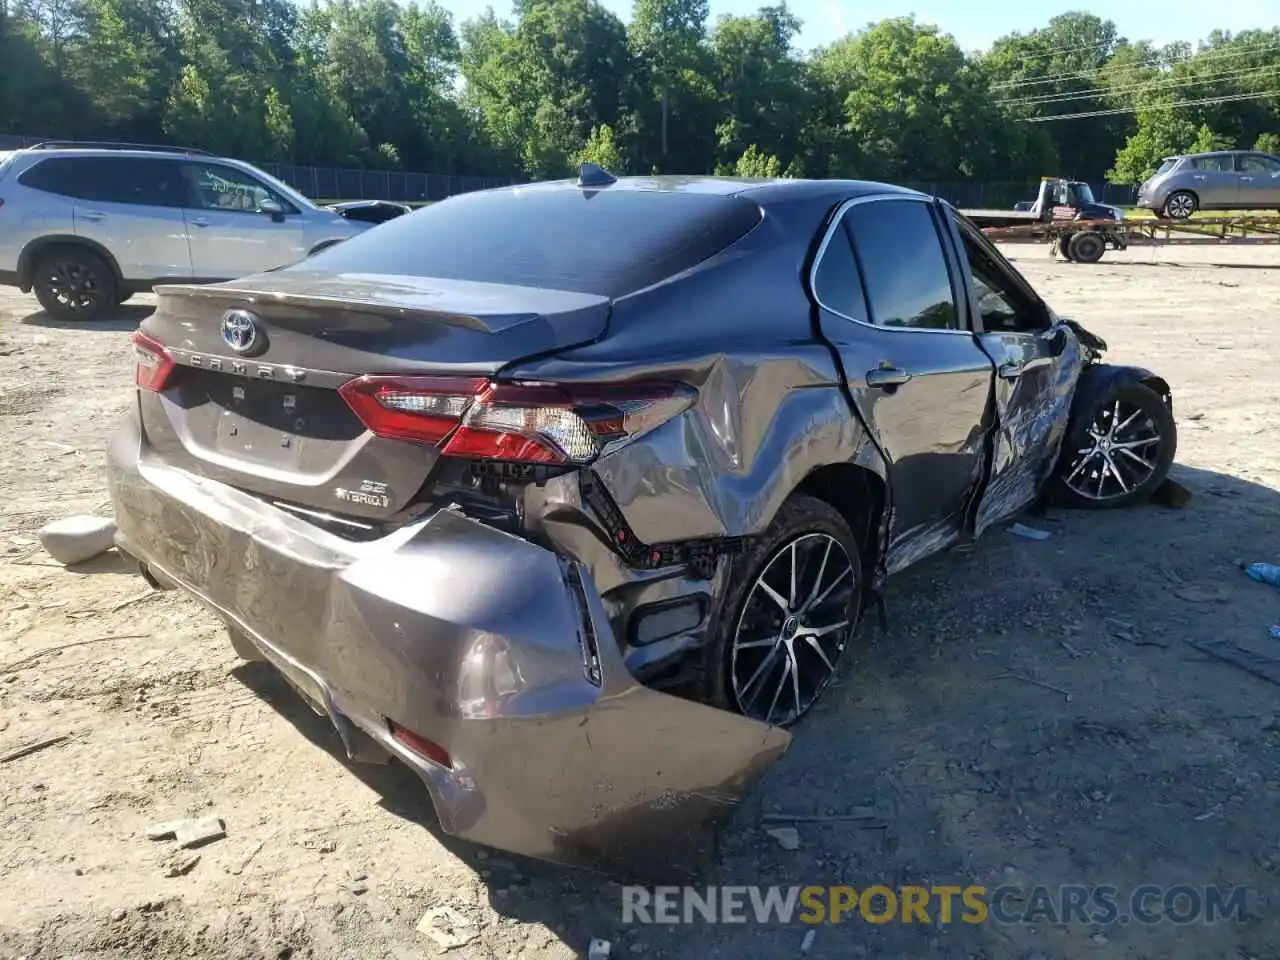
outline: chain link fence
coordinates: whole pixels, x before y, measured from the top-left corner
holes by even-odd
[[[393,171],[382,171],[270,163],[259,163],[259,167],[313,199],[320,200],[387,200],[413,203],[441,200],[453,195],[514,184],[522,181],[510,178]],[[987,182],[975,181],[920,181],[902,185],[943,198],[962,209],[1012,209],[1016,202],[1034,200],[1039,190],[1039,181],[1013,181]],[[1111,184],[1100,181],[1089,183],[1096,199],[1102,203],[1124,206],[1134,204],[1137,186]],[[0,134],[0,150],[21,148],[48,139]]]

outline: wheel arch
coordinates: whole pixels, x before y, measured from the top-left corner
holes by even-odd
[[[18,255],[18,279],[20,289],[25,293],[31,290],[33,283],[32,277],[36,264],[42,255],[53,250],[61,248],[80,249],[94,254],[103,259],[111,271],[117,283],[122,283],[123,279],[119,265],[116,259],[105,246],[91,239],[71,234],[55,234],[31,240]]]
[[[792,490],[790,495],[804,494],[826,502],[842,515],[857,539],[863,555],[863,569],[868,585],[874,580],[878,562],[883,557],[886,526],[884,522],[888,505],[888,487],[883,475],[864,463],[845,462],[825,465],[814,469]]]
[[[1173,409],[1172,389],[1165,379],[1143,367],[1102,363],[1086,366],[1079,379],[1072,404],[1071,420],[1075,421],[1082,411],[1087,411],[1112,389],[1123,384],[1140,384],[1148,387],[1160,395],[1169,409]]]

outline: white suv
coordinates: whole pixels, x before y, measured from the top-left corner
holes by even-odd
[[[216,282],[287,265],[370,227],[317,206],[285,184],[249,164],[195,150],[122,144],[52,142],[0,155],[0,283],[34,291],[45,311],[61,319],[88,319],[161,282]]]

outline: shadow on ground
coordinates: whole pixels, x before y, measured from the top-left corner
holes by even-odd
[[[1177,466],[1174,474],[1195,496],[1183,510],[1148,506],[1116,513],[1056,511],[1026,521],[1053,534],[1037,543],[995,528],[971,550],[932,558],[889,583],[889,632],[866,627],[835,684],[796,733],[792,749],[766,776],[722,837],[721,857],[704,883],[794,886],[981,886],[999,910],[977,925],[957,896],[949,923],[931,896],[924,921],[869,923],[857,911],[817,928],[808,958],[891,957],[967,958],[1272,957],[1280,955],[1280,825],[1274,810],[1280,784],[1280,688],[1195,649],[1196,641],[1227,638],[1266,650],[1269,624],[1280,620],[1280,594],[1243,576],[1235,559],[1280,561],[1280,491],[1215,472]],[[624,924],[621,887],[607,879],[478,848],[442,835],[421,786],[410,770],[393,766],[350,768],[381,795],[384,807],[415,823],[481,872],[498,915],[545,926],[578,951],[594,936],[614,941],[613,955],[746,958],[800,955],[805,924]],[[268,667],[249,664],[238,675],[315,743],[342,757],[337,737]],[[1192,914],[1189,890],[1204,908],[1211,884],[1226,904],[1234,887],[1247,887],[1242,912],[1213,923],[1137,922],[1170,907],[1177,917]],[[1067,915],[1061,886],[1115,887],[1111,917],[1096,903]],[[767,831],[793,815],[799,845],[789,850]],[[885,822],[876,828],[840,817],[867,809]],[[1161,899],[1180,884],[1182,900]],[[1132,897],[1148,888],[1136,915]]]
[[[82,329],[88,332],[130,332],[137,328],[140,322],[154,311],[154,304],[122,304],[108,311],[100,318],[89,320],[61,320],[53,317],[41,310],[20,318],[19,322],[32,326],[54,329]]]

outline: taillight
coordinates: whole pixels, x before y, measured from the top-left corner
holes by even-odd
[[[380,437],[441,446],[445,455],[469,458],[549,464],[584,464],[630,440],[644,435],[690,407],[697,394],[692,388],[680,383],[652,383],[624,385],[564,385],[541,383],[498,384],[482,379],[427,377],[365,376],[346,383],[339,392],[369,430]]]
[[[156,392],[162,392],[175,366],[175,362],[163,344],[138,330],[133,334],[132,341],[135,359],[135,383],[141,389]]]

